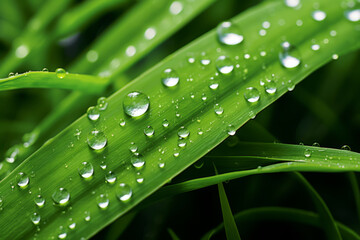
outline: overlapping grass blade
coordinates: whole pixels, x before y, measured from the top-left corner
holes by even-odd
[[[0,226],[4,237],[14,239],[32,237],[36,229],[25,215],[32,214],[34,195],[16,187],[16,177],[21,172],[29,174],[30,178],[29,189],[33,194],[39,189],[48,202],[39,212],[46,223],[41,222],[41,231],[36,233],[39,239],[54,237],[68,226],[69,217],[77,223],[76,231],[67,230],[67,239],[77,239],[91,236],[103,227],[128,211],[213,148],[228,136],[228,124],[232,125],[237,129],[261,110],[273,102],[309,74],[330,60],[333,53],[344,54],[359,47],[357,39],[359,32],[355,31],[355,25],[344,17],[344,11],[336,4],[328,4],[323,0],[321,3],[328,15],[325,21],[312,24],[314,20],[311,16],[313,1],[302,1],[302,7],[297,10],[289,8],[282,2],[266,2],[233,19],[233,24],[243,30],[244,42],[237,46],[224,46],[217,41],[216,31],[212,31],[176,53],[136,79],[108,99],[107,109],[101,113],[100,121],[95,126],[107,136],[108,144],[103,152],[95,152],[88,147],[86,138],[95,125],[83,116],[47,143],[27,159],[7,177],[1,181],[0,189],[3,199],[3,208]],[[264,167],[260,169],[229,173],[190,182],[182,185],[190,189],[194,186],[200,187],[247,175],[254,174],[296,170],[301,171],[338,171],[359,170],[349,159],[342,167],[329,166],[304,162],[281,163]],[[150,97],[150,109],[142,118],[131,118],[124,114],[123,103],[129,93],[135,91],[142,92]],[[301,55],[301,65],[296,69],[285,69],[278,60],[278,53],[282,51],[280,35],[296,46]],[[58,188],[66,188],[71,195],[70,208],[60,209],[52,205],[51,197]],[[216,69],[216,59],[224,54],[236,65],[242,65],[234,68],[231,76],[224,76]],[[180,79],[180,83],[172,89],[164,86],[160,78],[166,68],[174,68]],[[337,31],[338,36],[322,46],[323,51],[315,55],[309,46],[312,39],[322,39],[328,37],[330,30]],[[269,74],[276,74],[276,94],[267,94],[258,81]],[[128,149],[132,142],[137,146],[138,153],[143,155],[145,166],[140,170],[133,167],[129,161],[133,155]],[[77,168],[85,161],[95,166],[95,173],[91,181],[85,181],[80,177]],[[116,193],[125,183],[132,189],[132,195],[126,202],[118,201]],[[115,172],[118,180],[115,185],[105,184],[105,173],[99,166],[103,160],[107,170]],[[259,88],[260,98],[251,104],[243,97],[249,87]],[[252,30],[266,20],[274,24],[265,37]],[[267,52],[261,62],[256,59],[247,60],[239,57],[245,52],[257,57],[259,48]],[[110,203],[106,210],[98,209],[97,198],[101,194],[108,196]],[[144,131],[149,126],[156,130],[152,137],[145,136]],[[179,136],[185,136],[186,148],[179,147]],[[218,90],[210,89],[211,79],[219,82]],[[299,29],[295,23],[300,17],[303,21],[304,27]],[[195,64],[188,63],[189,53],[195,57]],[[84,213],[91,214],[91,221],[84,221]],[[199,60],[210,60],[209,64],[201,65]],[[163,118],[169,122],[168,128],[163,127]],[[125,127],[119,126],[120,119],[125,119]],[[287,24],[282,24],[281,19],[288,19]],[[263,71],[264,63],[268,71]]]
[[[286,222],[291,222],[318,227],[320,228],[322,225],[321,219],[319,215],[313,212],[299,209],[292,208],[278,207],[260,207],[258,208],[248,209],[241,212],[235,214],[235,220],[240,224],[252,224],[258,221],[262,221],[266,220],[271,221],[278,220]],[[345,225],[341,223],[336,221],[336,224],[340,232],[344,239],[349,240],[359,240],[360,236],[356,232],[349,228]],[[211,238],[211,237],[224,229],[224,225],[220,224],[215,228],[211,230],[202,237],[202,240],[207,240]]]

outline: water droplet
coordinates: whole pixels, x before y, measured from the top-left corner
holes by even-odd
[[[355,10],[346,11],[345,14],[346,17],[349,21],[354,22],[359,22],[360,20],[360,9],[353,9]]]
[[[64,206],[68,204],[70,199],[70,193],[64,188],[57,188],[52,195],[52,198],[55,204],[57,204],[61,206]]]
[[[131,45],[132,46],[128,46],[125,52],[128,57],[130,57],[134,56],[136,52],[136,48],[135,47]]]
[[[136,181],[137,183],[142,184],[144,181],[144,177],[141,176],[140,172],[138,172],[137,175],[138,175],[136,179]]]
[[[149,40],[153,39],[156,35],[156,30],[154,28],[150,27],[151,28],[147,28],[145,31],[144,35],[147,40]]]
[[[129,150],[134,153],[138,150],[138,147],[137,146],[133,141],[129,147]]]
[[[84,214],[84,219],[87,223],[88,222],[91,220],[91,216],[89,211],[85,211]]]
[[[271,25],[269,21],[265,21],[262,23],[262,27],[265,29],[271,28],[270,27]]]
[[[340,148],[343,150],[351,151],[351,150],[350,146],[346,145],[344,145]]]
[[[162,123],[162,125],[165,129],[166,128],[169,126],[169,121],[166,119],[164,119]]]
[[[182,148],[186,146],[186,144],[187,144],[185,139],[181,138],[179,138],[178,142],[178,146]]]
[[[173,155],[175,157],[177,157],[181,154],[179,152],[175,152]]]
[[[98,59],[98,52],[94,50],[89,50],[86,55],[87,60],[92,63],[96,62]]]
[[[160,167],[161,169],[165,167],[165,163],[164,162],[160,162],[158,165],[159,169]]]
[[[239,32],[240,32],[239,29],[230,22],[222,22],[217,28],[217,32],[218,40],[222,43],[226,45],[235,45],[239,44],[244,40],[243,35],[240,35]]]
[[[26,57],[30,53],[30,49],[27,47],[29,46],[27,46],[23,44],[24,45],[20,45],[19,48],[18,46],[15,52],[16,57],[22,59]]]
[[[88,119],[90,119],[92,121],[96,121],[98,120],[100,116],[100,112],[98,107],[96,106],[90,106],[87,110],[87,115]]]
[[[318,51],[320,49],[320,45],[317,44],[313,44],[311,47],[312,50],[314,51]]]
[[[44,206],[45,204],[45,198],[41,197],[43,196],[39,194],[40,195],[37,195],[34,199],[35,204],[40,208]]]
[[[106,194],[99,194],[101,195],[97,196],[97,204],[100,209],[106,209],[108,207],[109,203],[109,199]]]
[[[233,63],[230,58],[229,58],[225,56],[220,56],[216,61],[216,67],[218,71],[222,74],[226,75],[231,73],[233,71],[234,67]]]
[[[247,87],[249,88],[246,88],[244,95],[245,98],[248,102],[253,103],[257,102],[260,98],[260,93],[257,88],[251,87]]]
[[[273,94],[277,91],[277,87],[275,81],[270,79],[266,79],[264,82],[263,86],[264,86],[265,91],[269,94]]]
[[[127,115],[131,117],[138,117],[146,113],[148,110],[150,103],[148,96],[140,92],[131,92],[124,98],[123,105],[124,110]]]
[[[124,183],[120,183],[117,187],[116,190],[116,194],[119,200],[123,202],[127,201],[131,198],[132,194],[132,190],[130,186]]]
[[[219,115],[223,114],[224,110],[219,104],[215,104],[214,109],[215,113],[218,115]]]
[[[199,134],[197,135],[203,135],[203,130],[200,128],[199,128],[197,133]]]
[[[39,213],[35,212],[31,214],[30,218],[34,225],[38,225],[40,223],[41,217]]]
[[[19,173],[18,173],[16,178],[17,184],[19,187],[23,189],[27,187],[30,181],[29,177],[25,173],[21,172]]]
[[[143,155],[139,154],[137,155],[133,155],[131,158],[131,163],[133,166],[134,167],[138,169],[142,168],[144,166],[145,162]]]
[[[305,149],[304,154],[305,157],[308,158],[311,156],[311,150],[307,149]]]
[[[66,239],[67,235],[67,229],[62,226],[60,226],[58,230],[58,239]]]
[[[87,140],[89,147],[95,150],[99,150],[103,149],[106,145],[107,143],[107,139],[105,135],[102,131],[95,129],[94,129],[88,134],[87,139]]]
[[[12,72],[11,71],[8,75],[9,78],[14,77],[16,75]]]
[[[16,145],[7,150],[5,157],[5,158],[8,163],[14,163],[20,151],[19,147],[20,146]]]
[[[317,142],[315,142],[311,145],[315,147],[320,147],[320,144]]]
[[[209,87],[211,90],[216,90],[219,86],[220,85],[216,82],[214,82],[210,84]]]
[[[193,57],[189,57],[188,60],[189,64],[190,62],[191,64],[195,62],[195,58]]]
[[[47,69],[46,67],[42,69],[42,72],[49,72],[48,67]]]
[[[107,110],[106,109],[108,105],[107,99],[104,97],[100,97],[97,101],[97,108],[101,111]]]
[[[115,183],[115,182],[117,178],[115,174],[111,171],[110,171],[105,175],[105,179],[107,183],[111,184]]]
[[[312,16],[315,21],[323,21],[326,17],[326,13],[324,11],[318,10],[316,10],[312,12]]]
[[[300,65],[301,61],[300,60],[300,56],[296,49],[295,48],[291,46],[289,42],[283,42],[282,45],[282,52],[279,53],[279,58],[281,63],[284,67],[289,69],[294,68]]]
[[[72,230],[76,228],[76,223],[72,221],[74,220],[70,219],[69,222],[70,222],[68,226],[70,230],[71,229]]]
[[[203,57],[200,61],[201,65],[206,66],[210,64],[211,62],[211,60],[207,58]]]
[[[233,136],[236,134],[236,128],[232,125],[230,125],[232,124],[228,125],[227,131],[228,135]]]
[[[28,133],[23,136],[23,145],[26,149],[27,148],[33,145],[36,140],[38,136],[39,135],[35,132],[30,132],[32,133]]]
[[[179,128],[178,132],[177,132],[179,137],[183,138],[187,138],[189,136],[190,132],[188,129],[183,126]]]
[[[178,1],[174,1],[170,6],[169,10],[171,14],[176,15],[177,15],[182,12],[183,8],[183,7],[182,3]]]
[[[78,170],[79,175],[83,178],[86,179],[88,179],[92,177],[94,172],[94,169],[92,164],[88,162],[82,162],[79,167]]]
[[[153,128],[154,127],[148,126],[144,129],[144,134],[148,137],[152,137],[154,135],[155,131]]]
[[[163,84],[167,87],[173,87],[177,85],[179,81],[179,76],[176,71],[170,68],[166,68],[162,74],[161,79]]]
[[[286,7],[287,6],[293,8],[295,8],[299,6],[300,4],[300,0],[285,0]]]
[[[123,127],[127,124],[126,123],[124,119],[120,119],[119,125],[122,127]]]
[[[339,58],[338,54],[333,54],[332,57],[333,60],[337,60]]]
[[[62,68],[57,68],[55,71],[56,75],[58,78],[63,79],[66,75],[66,71]]]

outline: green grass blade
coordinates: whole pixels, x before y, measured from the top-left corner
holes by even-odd
[[[118,7],[128,2],[130,0],[108,0],[104,1],[87,1],[82,3],[78,5],[74,8],[66,12],[58,21],[54,31],[55,38],[58,39],[72,34],[81,29],[92,22],[88,20],[91,20],[99,16],[107,11]]]
[[[331,213],[323,199],[306,179],[306,178],[299,173],[295,172],[295,174],[298,178],[304,185],[308,191],[317,209],[323,230],[328,239],[341,240],[342,238],[340,234],[339,230]]]
[[[40,188],[48,203],[39,211],[46,224],[41,222],[41,229],[37,234],[37,238],[44,239],[55,237],[68,226],[69,217],[77,223],[76,231],[67,230],[67,239],[88,238],[105,226],[127,212],[226,138],[228,134],[228,124],[232,124],[236,130],[261,110],[273,102],[309,74],[330,60],[332,53],[344,54],[359,47],[360,43],[356,40],[360,33],[353,30],[356,26],[345,18],[339,2],[329,5],[326,0],[321,0],[328,15],[326,21],[315,23],[311,16],[313,1],[302,1],[302,7],[299,11],[289,8],[282,2],[266,2],[233,19],[233,23],[241,29],[244,34],[244,42],[238,46],[225,46],[219,43],[215,31],[210,32],[168,58],[133,81],[108,99],[107,109],[101,113],[100,121],[95,125],[83,116],[47,143],[22,163],[8,176],[0,182],[0,190],[3,200],[3,209],[0,220],[3,238],[20,239],[33,237],[36,229],[26,215],[34,212],[34,195],[16,186],[16,178],[20,172],[26,173],[31,177],[28,188],[33,194]],[[298,170],[296,171],[314,170],[315,163],[292,162],[267,166],[261,169],[223,174],[205,179],[206,184],[212,184],[250,174]],[[150,108],[142,118],[131,118],[124,114],[123,104],[129,92],[138,91],[149,96]],[[302,65],[297,69],[286,69],[281,66],[277,54],[281,50],[279,36],[283,36],[296,46],[301,54]],[[95,152],[88,147],[87,137],[94,127],[104,132],[108,142],[103,152]],[[215,65],[217,57],[225,54],[236,64],[241,64],[242,69],[234,68],[232,76],[224,76],[218,73]],[[258,80],[265,77],[262,64],[266,64],[269,73],[275,73],[278,79],[277,92],[273,95],[267,95]],[[52,205],[51,197],[59,187],[69,190],[71,208],[58,208]],[[176,70],[181,80],[176,88],[167,88],[162,84],[161,77],[165,68],[172,68]],[[315,55],[308,45],[311,39],[322,39],[328,36],[330,29],[337,31],[338,35],[326,45],[322,46],[323,52]],[[133,153],[128,149],[132,141],[136,144],[138,153],[143,155],[146,165],[140,170],[133,167],[130,162]],[[90,162],[95,168],[95,173],[91,181],[85,181],[80,177],[77,169],[84,161]],[[261,90],[261,99],[251,105],[243,97],[247,87],[255,87]],[[261,61],[240,59],[235,57],[247,51],[254,56],[260,47],[267,51],[266,57]],[[99,166],[103,160],[108,169],[115,172],[118,180],[115,185],[106,184],[104,179],[105,173]],[[252,31],[256,26],[260,26],[265,19],[274,24],[262,41],[257,31]],[[106,210],[98,209],[97,198],[102,194],[108,194],[109,204]],[[318,165],[320,171],[335,171],[358,170],[358,167],[346,165],[346,169]],[[190,134],[185,140],[188,145],[180,150],[178,137],[188,135],[177,131],[186,127]],[[131,198],[124,202],[119,191],[124,190],[122,183],[127,184],[132,190]],[[220,84],[216,91],[209,88],[212,76]],[[199,62],[203,52],[207,53],[205,57],[212,63],[202,66]],[[151,137],[146,137],[143,130],[149,131],[148,125],[155,129],[155,134]],[[303,18],[304,28],[297,28],[295,23],[298,18]],[[196,60],[194,65],[187,61],[189,54],[194,54]],[[289,19],[289,24],[277,25],[282,18]],[[91,221],[84,221],[84,212],[91,214]],[[162,126],[163,118],[170,122],[166,129]],[[219,105],[225,110],[222,114],[216,114],[214,108],[219,113]],[[125,119],[126,126],[119,126],[120,119]],[[206,94],[206,102],[203,101],[202,93]],[[291,78],[291,86],[286,86]],[[194,183],[203,183],[198,180]]]
[[[235,214],[235,220],[240,224],[251,224],[255,223],[260,220],[263,221],[265,220],[270,221],[278,220],[286,222],[291,222],[318,227],[322,226],[321,217],[316,213],[304,210],[292,208],[278,207],[260,207],[258,208],[248,209],[241,212]],[[360,240],[360,236],[354,231],[345,225],[341,223],[336,221],[336,224],[341,234],[345,240]],[[224,224],[220,224],[215,228],[211,230],[202,237],[202,240],[210,239],[211,236],[223,230],[224,228]]]
[[[360,221],[360,194],[359,187],[356,175],[354,172],[349,172],[347,175],[351,185],[352,191],[354,195],[354,199],[356,207],[357,214],[358,220],[359,223]]]
[[[17,75],[4,79],[0,79],[0,91],[27,88],[55,88],[72,90],[86,92],[84,93],[98,94],[102,92],[107,85],[108,79],[109,78],[105,78],[87,75],[75,74],[62,73],[50,72],[38,72],[35,71]]]
[[[172,229],[168,228],[167,230],[169,234],[170,235],[172,240],[180,240],[180,239],[175,233]]]
[[[225,229],[226,237],[228,240],[232,240],[241,239],[237,228],[236,223],[229,204],[224,187],[222,183],[219,183],[218,186],[219,195],[220,199],[222,212],[223,216]]]

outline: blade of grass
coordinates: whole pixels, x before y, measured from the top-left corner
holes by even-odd
[[[67,189],[71,196],[71,210],[62,215],[60,209],[48,204],[41,210],[42,218],[47,219],[46,224],[41,224],[41,231],[36,234],[40,238],[55,237],[59,226],[66,226],[69,216],[77,223],[76,231],[68,232],[68,237],[74,239],[91,236],[109,223],[127,212],[226,138],[228,134],[227,125],[232,124],[236,130],[257,113],[289,90],[284,81],[290,79],[295,84],[331,59],[330,50],[342,54],[358,48],[360,43],[355,40],[359,33],[354,30],[354,24],[347,21],[343,15],[343,10],[337,4],[329,5],[323,0],[324,10],[329,14],[326,22],[310,25],[313,6],[312,1],[304,1],[301,10],[290,9],[281,2],[266,2],[233,19],[233,24],[243,29],[245,39],[243,44],[236,46],[224,46],[217,41],[216,32],[212,31],[163,61],[109,98],[107,110],[102,113],[101,121],[96,125],[107,137],[108,143],[106,149],[99,153],[92,151],[87,145],[86,134],[90,134],[95,125],[83,116],[47,143],[27,159],[0,183],[0,188],[4,201],[2,216],[0,223],[5,238],[25,238],[33,235],[34,228],[28,219],[24,218],[24,212],[33,208],[33,197],[19,189],[10,190],[19,172],[30,173],[34,171],[35,177],[31,178],[30,189],[42,188],[42,193],[48,200],[59,187]],[[339,171],[358,170],[358,167],[348,163],[342,168],[311,163],[293,162],[269,166],[254,171],[264,173],[299,170]],[[284,36],[297,46],[302,55],[302,62],[307,65],[294,70],[284,69],[279,62],[278,53],[281,49],[279,39],[279,35]],[[142,118],[127,117],[123,111],[123,102],[129,93],[137,90],[149,96],[151,107]],[[230,77],[219,75],[220,86],[216,91],[209,89],[209,78],[216,76],[217,71],[214,63],[220,55],[228,55],[236,65],[241,63],[247,70],[246,78],[240,78],[243,72],[236,68]],[[106,158],[107,169],[116,172],[118,181],[114,189],[104,183],[105,172],[97,168],[91,182],[83,181],[79,176],[77,168],[84,161],[90,162],[95,166]],[[261,70],[266,62],[270,73],[275,73],[279,80],[275,95],[269,96],[260,88],[258,80],[266,74]],[[314,55],[306,43],[313,38],[325,38],[328,34],[330,28],[338,31],[338,38],[330,41],[322,54]],[[162,84],[161,77],[164,69],[171,67],[178,72],[181,82],[176,88],[168,89]],[[240,60],[236,61],[236,56],[245,50],[256,51],[263,46],[269,54],[261,62]],[[278,23],[280,18],[292,19],[294,24],[274,25],[263,40],[253,29],[265,20]],[[133,155],[129,150],[130,142],[135,142],[138,150],[143,156],[146,166],[140,170],[133,167],[129,161]],[[214,184],[229,179],[255,173],[250,171],[223,174],[206,179],[206,184]],[[247,87],[256,87],[262,90],[261,100],[251,105],[243,97]],[[90,193],[94,192],[98,194],[108,191],[110,204],[105,212],[97,207],[96,198]],[[206,66],[195,64],[189,64],[186,60],[189,54],[195,54],[198,63],[202,52],[206,52],[206,57],[213,63]],[[190,132],[188,146],[182,149],[177,148],[179,136],[178,129],[186,132],[185,127]],[[132,194],[128,202],[123,202],[116,194],[124,187],[123,182],[132,189]],[[151,139],[144,135],[144,129],[148,130],[147,126],[152,126],[156,132]],[[214,111],[214,104],[220,104],[225,110],[219,117]],[[300,16],[303,20],[305,28],[301,29],[295,27],[295,22]],[[85,212],[91,212],[91,221],[83,221]],[[167,119],[170,124],[166,129],[158,119]],[[78,141],[74,135],[79,128],[83,134]],[[119,126],[120,119],[125,119],[126,124],[123,128]],[[159,166],[159,157],[165,165],[164,169]],[[201,98],[201,92],[207,96],[206,103]],[[196,81],[185,81],[192,76]],[[192,92],[196,93],[194,100],[190,96]],[[139,171],[143,181],[138,182]],[[294,17],[294,11],[298,11],[298,15]],[[21,204],[14,199],[22,199]],[[200,119],[201,126],[195,119]],[[200,126],[204,131],[199,131]]]
[[[0,79],[0,91],[28,88],[55,88],[72,90],[86,92],[84,93],[98,94],[102,92],[107,85],[108,78],[104,78],[95,76],[76,74],[61,73],[51,72],[38,72],[34,71],[9,77],[10,78]]]
[[[291,222],[318,227],[322,226],[321,217],[316,213],[304,210],[292,208],[278,207],[260,207],[258,208],[248,209],[241,212],[235,214],[235,220],[241,224],[252,224],[258,221],[262,220],[266,220],[271,221],[278,220],[286,222]],[[360,236],[354,231],[345,225],[335,220],[335,222],[340,232],[344,239],[349,240],[360,240]],[[215,234],[216,234],[224,229],[224,225],[223,223],[214,228],[207,233],[200,239],[205,240],[209,239]]]
[[[180,240],[180,239],[171,228],[168,228],[167,230],[172,240]]]
[[[126,229],[133,221],[137,214],[137,211],[130,211],[130,212],[126,214],[122,217],[116,220],[110,227],[106,234],[106,240],[119,240],[122,234]]]
[[[354,199],[356,207],[357,215],[359,224],[360,222],[360,195],[358,182],[356,176],[357,175],[353,172],[349,172],[348,174],[347,172],[347,176],[350,182],[351,188],[352,186],[352,191],[354,195]]]
[[[331,213],[323,199],[306,179],[302,174],[295,172],[294,174],[306,188],[308,191],[316,207],[321,223],[321,225],[327,238],[328,239],[341,240],[342,238],[340,234],[339,230]]]

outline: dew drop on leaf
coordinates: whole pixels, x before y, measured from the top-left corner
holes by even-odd
[[[23,189],[27,187],[29,184],[30,180],[26,173],[21,172],[19,173],[18,173],[16,177],[16,181],[18,186]]]
[[[103,149],[106,145],[107,143],[107,139],[105,135],[102,131],[95,129],[94,129],[88,134],[87,139],[87,140],[89,147],[95,150],[99,150]]]
[[[58,239],[66,239],[67,235],[67,229],[62,226],[60,226],[58,230]]]
[[[277,87],[275,81],[270,79],[267,79],[265,80],[263,85],[266,92],[266,93],[271,94],[272,94],[276,93],[277,89]]]
[[[64,188],[57,188],[52,195],[52,198],[55,204],[57,204],[63,206],[69,203],[70,197],[70,193]]]
[[[176,86],[179,82],[179,78],[180,80],[178,73],[174,70],[170,68],[166,68],[162,74],[161,79],[163,84],[167,87],[172,87]]]
[[[287,6],[293,8],[295,8],[299,6],[300,4],[300,0],[285,0],[286,7]]]
[[[42,69],[42,72],[49,72],[48,67],[47,69],[46,67]]]
[[[66,75],[66,71],[62,68],[57,68],[55,71],[56,75],[58,78],[63,79]]]
[[[142,168],[145,164],[145,161],[143,155],[139,154],[137,155],[133,155],[131,158],[131,162],[132,166],[138,169]]]
[[[44,206],[45,204],[45,198],[42,197],[42,195],[38,194],[34,199],[35,204],[40,208]]]
[[[160,162],[158,165],[159,169],[160,167],[161,169],[165,167],[165,163],[164,162]]]
[[[344,145],[340,148],[343,150],[351,151],[351,150],[350,146],[346,145]]]
[[[226,45],[235,45],[239,44],[244,40],[243,35],[240,35],[239,32],[240,32],[238,28],[230,22],[228,21],[227,21],[219,24],[217,28],[217,34],[219,42]]]
[[[162,123],[162,125],[165,129],[166,128],[169,126],[169,121],[166,119],[164,119]]]
[[[187,138],[189,136],[190,132],[188,129],[183,126],[179,128],[178,132],[177,132],[179,137],[183,138]]]
[[[109,203],[109,199],[106,194],[100,194],[96,199],[98,207],[101,209],[106,209],[108,207]]]
[[[91,220],[91,216],[89,211],[85,211],[84,214],[84,219],[87,223],[88,222]]]
[[[236,128],[232,125],[230,125],[232,124],[228,125],[227,131],[228,135],[233,136],[236,134]]]
[[[308,158],[311,156],[311,150],[307,149],[305,149],[304,154],[305,157]]]
[[[185,139],[181,138],[179,138],[178,142],[178,146],[181,148],[185,147],[186,145],[187,144]]]
[[[312,12],[312,17],[315,21],[319,21],[319,22],[324,20],[326,17],[326,13],[324,11],[318,10],[316,10]]]
[[[219,72],[224,75],[228,75],[229,74],[233,71],[234,67],[234,65],[231,59],[225,56],[220,56],[216,61],[216,67]]]
[[[105,177],[105,181],[110,184],[116,183],[115,182],[117,178],[115,174],[111,171],[108,171],[110,172],[106,173]]]
[[[129,147],[129,150],[134,153],[138,150],[138,149],[137,145],[133,142],[132,141]]]
[[[116,194],[119,200],[123,202],[127,201],[131,198],[132,194],[132,190],[130,186],[124,183],[120,183],[119,185],[118,183],[116,190]]]
[[[137,117],[141,116],[147,112],[149,108],[150,102],[148,96],[143,93],[139,92],[132,92],[125,96],[123,103],[123,107],[126,114],[131,117]]]
[[[108,105],[107,99],[104,97],[100,97],[97,101],[97,108],[101,111],[107,110],[106,109]]]
[[[156,30],[154,28],[150,27],[151,28],[147,28],[144,33],[144,37],[148,40],[149,40],[153,39],[156,35]]]
[[[346,11],[345,14],[346,17],[349,21],[354,22],[359,22],[360,20],[360,9],[353,9],[355,10]]]
[[[144,130],[144,134],[148,137],[152,137],[154,135],[155,131],[153,127],[149,126],[147,126]]]
[[[31,220],[34,225],[38,225],[40,223],[41,217],[39,213],[35,212],[31,214],[30,217]]]
[[[17,145],[14,146],[8,149],[5,155],[5,158],[8,163],[14,163],[20,151],[19,146]]]
[[[215,104],[214,109],[216,115],[222,115],[224,111],[224,110],[219,104]]]
[[[183,7],[182,3],[178,1],[174,1],[170,6],[169,10],[172,15],[177,15],[181,13],[183,9]]]
[[[126,125],[126,121],[124,119],[120,119],[119,125],[122,127],[124,127]]]
[[[244,93],[244,97],[248,102],[253,103],[257,102],[260,98],[260,93],[257,88],[251,87],[247,87],[249,88],[246,88]]]
[[[295,48],[291,46],[289,42],[284,42],[280,45],[282,46],[282,50],[279,54],[279,58],[281,63],[283,67],[290,69],[295,68],[299,66],[301,62],[299,53],[298,52]]]
[[[82,162],[79,167],[78,170],[79,175],[83,178],[86,179],[88,179],[92,177],[94,173],[94,169],[92,164],[88,162]]]
[[[90,106],[87,110],[87,115],[88,119],[90,119],[92,121],[97,121],[100,117],[100,112],[98,107],[96,106]]]

